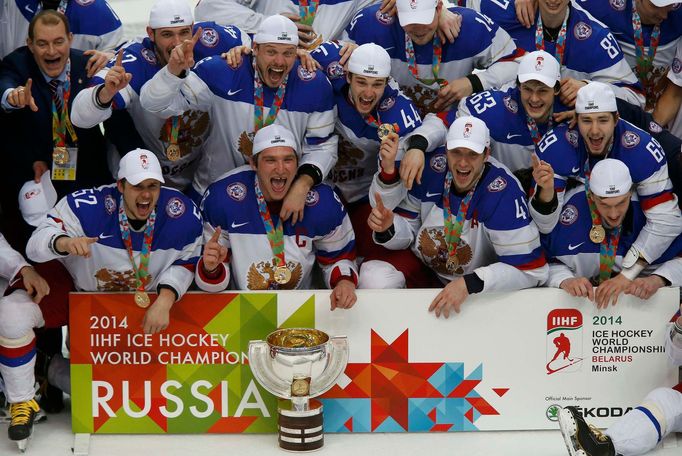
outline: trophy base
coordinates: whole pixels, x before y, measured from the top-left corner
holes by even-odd
[[[280,409],[278,417],[279,443],[280,448],[290,451],[301,452],[311,451],[319,449],[324,445],[323,430],[323,416],[322,412],[323,406],[304,411],[299,411]]]

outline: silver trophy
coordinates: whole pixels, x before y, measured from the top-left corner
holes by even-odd
[[[345,370],[348,360],[348,342],[345,336],[330,337],[325,333],[315,329],[294,328],[278,330],[268,335],[266,341],[251,341],[249,345],[249,364],[256,379],[268,392],[280,398],[291,400],[292,409],[278,409],[279,446],[284,449],[295,451],[308,451],[321,448],[324,443],[322,406],[311,407],[310,399],[321,395],[330,389]]]

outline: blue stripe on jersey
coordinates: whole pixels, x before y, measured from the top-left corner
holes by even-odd
[[[353,261],[355,258],[355,241],[353,240],[347,243],[342,249],[334,251],[325,251],[320,249],[316,250],[316,256],[318,260],[324,265],[328,264],[332,264],[336,262],[341,260],[346,259]]]
[[[523,266],[536,261],[543,257],[544,251],[542,247],[537,247],[529,253],[525,254],[515,255],[503,255],[499,256],[499,260],[502,262],[518,268],[523,268]]]

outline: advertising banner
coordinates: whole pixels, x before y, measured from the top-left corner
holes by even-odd
[[[250,292],[246,293],[190,293],[172,307],[169,329],[157,335],[144,334],[141,326],[145,311],[135,305],[131,294],[78,293],[71,296],[71,364],[73,431],[79,433],[275,433],[278,401],[255,381],[248,365],[248,342],[262,339],[278,328],[308,327],[348,337],[350,352],[347,368],[334,387],[323,396],[325,432],[443,432],[458,431],[556,429],[558,406],[577,405],[590,422],[606,427],[638,403],[653,388],[678,384],[678,369],[668,364],[663,345],[670,319],[679,306],[679,289],[662,289],[647,302],[623,295],[616,305],[600,311],[589,300],[573,298],[559,289],[533,289],[516,292],[469,296],[458,315],[438,319],[426,309],[439,290],[360,290],[353,309],[330,311],[329,291]]]

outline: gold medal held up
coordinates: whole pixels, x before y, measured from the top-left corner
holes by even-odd
[[[590,239],[593,243],[600,244],[604,241],[606,235],[605,230],[602,225],[593,225],[590,230],[590,231],[589,235]]]
[[[397,132],[399,131],[399,125],[395,124],[384,123],[379,126],[377,133],[380,141],[382,142],[386,140],[390,133]]]
[[[288,284],[291,279],[292,275],[290,270],[285,266],[278,266],[274,272],[274,278],[277,283],[281,285]]]
[[[54,163],[61,166],[67,164],[69,161],[69,153],[66,147],[62,146],[57,146],[53,149],[52,158]]]
[[[169,160],[173,162],[178,161],[181,157],[181,153],[180,148],[178,144],[169,144],[169,145],[166,150],[166,155]]]
[[[134,300],[137,306],[141,308],[148,308],[151,303],[151,301],[149,295],[144,291],[137,290],[134,294]]]

